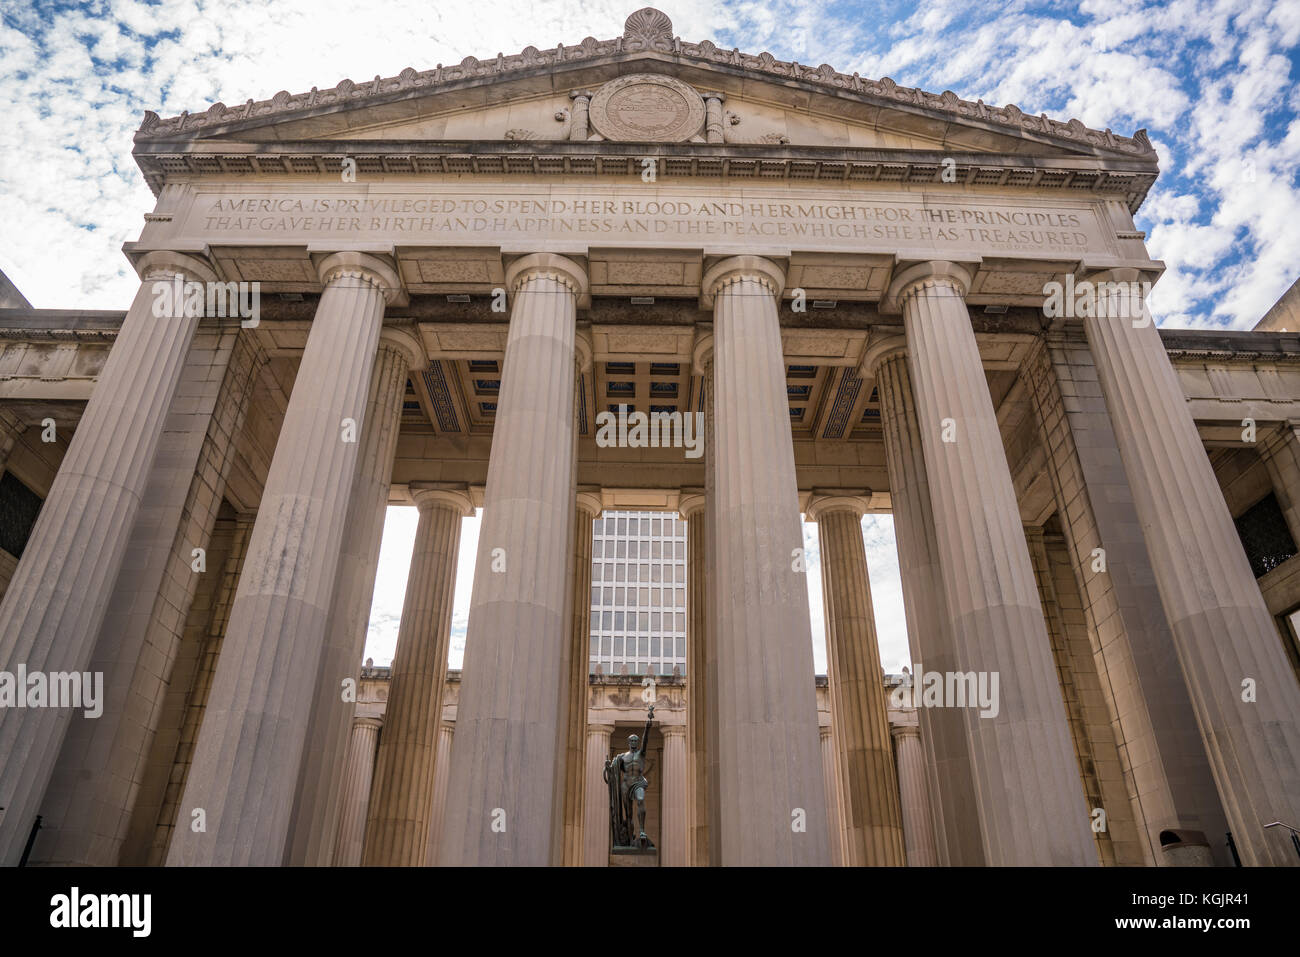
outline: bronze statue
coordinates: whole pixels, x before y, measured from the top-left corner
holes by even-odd
[[[609,787],[611,834],[611,843],[614,848],[634,847],[643,850],[654,848],[645,831],[645,794],[649,784],[645,776],[646,764],[646,752],[654,711],[652,704],[649,709],[643,737],[633,734],[628,737],[628,750],[606,761],[603,776]],[[632,818],[635,809],[638,834],[633,841]]]

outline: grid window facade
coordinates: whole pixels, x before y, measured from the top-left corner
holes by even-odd
[[[605,674],[629,673],[634,675],[686,673],[686,522],[675,513],[609,511],[593,521],[590,669],[594,673],[598,665]]]

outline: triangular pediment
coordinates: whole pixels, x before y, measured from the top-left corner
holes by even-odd
[[[220,161],[221,150],[264,157],[267,143],[303,155],[282,160],[288,170],[331,169],[330,155],[384,152],[415,156],[444,148],[486,157],[490,143],[505,151],[496,166],[484,159],[484,169],[511,171],[508,157],[527,145],[545,154],[593,158],[643,144],[680,146],[684,155],[703,157],[712,146],[764,161],[809,159],[840,166],[848,179],[864,158],[887,162],[959,163],[964,182],[1028,184],[1026,169],[1075,187],[1073,173],[1106,178],[1112,170],[1131,203],[1140,202],[1158,170],[1156,156],[1143,130],[1129,138],[1018,110],[962,100],[950,91],[937,94],[840,73],[826,64],[816,68],[675,38],[666,15],[647,8],[629,16],[623,36],[515,54],[416,71],[296,94],[283,91],[268,99],[164,119],[149,113],[136,136],[136,156],[155,190],[168,171],[213,172],[262,171],[257,160]],[[197,152],[206,155],[205,165],[184,159],[168,164],[155,158]],[[377,168],[390,169],[390,160],[376,160]],[[425,168],[412,158],[412,170]]]

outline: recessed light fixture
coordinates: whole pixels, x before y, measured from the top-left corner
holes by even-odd
[[[984,312],[987,314],[998,314],[996,315],[1006,314],[1008,310],[1008,306],[1004,304],[994,304],[984,306]]]
[[[635,296],[630,299],[632,305],[650,305],[655,303],[655,297],[639,297]]]
[[[466,294],[449,294],[445,297],[449,303],[468,303],[471,301],[471,297]]]
[[[837,305],[837,300],[813,300],[812,304],[812,308],[817,309],[835,309]]]

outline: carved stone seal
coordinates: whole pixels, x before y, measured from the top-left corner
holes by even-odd
[[[704,122],[705,106],[701,95],[687,84],[671,77],[652,74],[633,74],[610,81],[598,90],[590,103],[590,121],[593,127],[608,140],[626,142],[682,142],[699,132]]]

